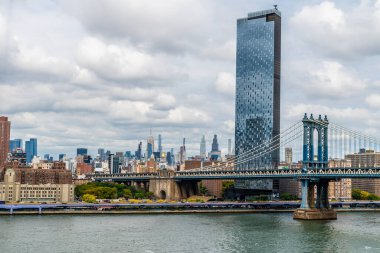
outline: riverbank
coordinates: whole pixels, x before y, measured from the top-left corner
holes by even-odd
[[[241,214],[264,213],[292,213],[297,209],[263,209],[259,210],[249,209],[215,209],[209,210],[200,209],[196,210],[58,210],[52,211],[46,210],[42,211],[30,210],[14,211],[11,213],[8,211],[0,211],[0,215],[4,216],[13,215],[113,215],[111,214],[120,215],[142,215],[167,214],[171,215],[180,214],[209,214],[213,213],[228,214]],[[357,208],[355,209],[335,209],[336,212],[346,213],[347,212],[373,212],[380,213],[380,209],[376,208]]]

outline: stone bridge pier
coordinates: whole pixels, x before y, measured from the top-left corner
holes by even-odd
[[[293,215],[294,219],[315,220],[328,220],[337,219],[337,214],[330,206],[328,198],[328,186],[329,180],[324,179],[319,180],[307,179],[301,179],[301,195],[302,193],[301,207],[295,211]]]
[[[182,199],[187,198],[193,195],[197,195],[199,192],[198,181],[179,181],[174,179],[175,172],[173,171],[163,170],[158,172],[158,177],[150,179],[149,184],[149,191],[153,192],[155,197],[162,199],[178,201]]]

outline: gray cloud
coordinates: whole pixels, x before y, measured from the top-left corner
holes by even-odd
[[[0,112],[9,116],[12,121],[12,138],[38,137],[40,154],[48,153],[52,154],[65,153],[73,155],[77,146],[88,147],[93,154],[99,146],[115,151],[136,150],[138,141],[144,140],[152,127],[154,135],[162,133],[164,150],[180,147],[183,136],[187,138],[189,154],[198,153],[200,137],[204,134],[210,147],[213,134],[218,134],[222,149],[227,147],[227,139],[234,136],[234,86],[236,27],[236,19],[244,16],[249,12],[272,7],[272,3],[264,0],[251,3],[243,0],[235,1],[200,1],[196,0],[166,1],[98,1],[96,5],[90,0],[71,1],[53,1],[46,3],[30,1],[12,2],[12,8],[0,8]],[[313,3],[281,5],[283,30],[282,93],[282,127],[300,119],[304,112],[319,114],[326,113],[336,122],[373,134],[380,134],[377,125],[380,91],[378,75],[380,45],[378,36],[380,7],[379,2],[362,1],[357,3],[313,1]]]

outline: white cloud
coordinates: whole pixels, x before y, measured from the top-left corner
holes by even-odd
[[[380,54],[380,36],[377,35],[380,33],[380,1],[366,1],[362,0],[359,5],[351,6],[349,10],[345,11],[341,8],[337,7],[334,2],[324,1],[318,4],[305,6],[291,18],[290,23],[291,27],[297,35],[301,37],[310,47],[314,47],[320,49],[319,53],[326,54],[330,56],[338,56],[345,59],[350,57],[361,58],[365,55],[369,55]]]
[[[380,94],[372,94],[368,96],[367,96],[365,100],[368,105],[374,108],[380,108]]]
[[[107,44],[100,40],[94,37],[90,37],[82,40],[79,45],[77,54],[78,62],[83,66],[90,69],[101,76],[109,80],[123,81],[144,79],[144,82],[167,79],[171,76],[175,76],[177,74],[175,69],[168,63],[167,63],[163,57],[153,56],[129,45],[125,45]]]
[[[202,31],[208,15],[204,1],[194,0],[176,0],[156,1],[142,0],[136,1],[130,0],[98,1],[96,5],[91,0],[86,0],[79,3],[76,1],[66,1],[65,5],[84,25],[89,31],[97,34],[101,34],[105,37],[127,38],[136,44],[149,48],[160,50],[181,52],[186,49],[193,48],[195,45],[193,41],[203,37]],[[98,17],[107,17],[106,19]]]
[[[218,74],[214,84],[216,91],[222,94],[231,96],[232,97],[233,97],[235,93],[235,89],[236,85],[235,77],[233,74],[226,72],[220,72]]]
[[[304,89],[308,89],[315,96],[316,94],[325,96],[330,97],[342,97],[357,94],[357,92],[363,91],[366,86],[364,82],[355,76],[352,71],[347,70],[344,66],[337,62],[324,61],[320,69],[312,70],[310,72],[310,77],[311,81],[310,86],[306,84]]]

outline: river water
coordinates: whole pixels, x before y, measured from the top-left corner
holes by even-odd
[[[145,253],[160,252],[329,252],[380,252],[380,213],[338,213],[338,221],[294,221],[290,213],[275,214],[271,213],[249,214],[190,214],[168,215],[84,215],[0,216],[0,252],[8,253],[21,252],[37,252],[41,253],[50,252],[139,252]]]

